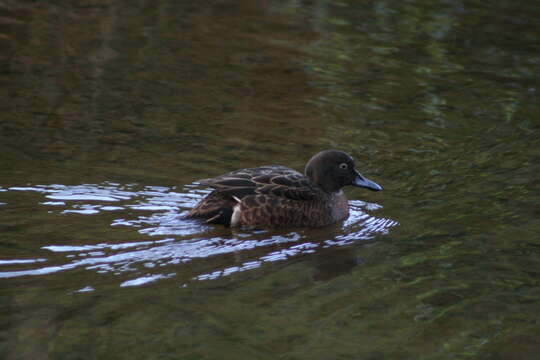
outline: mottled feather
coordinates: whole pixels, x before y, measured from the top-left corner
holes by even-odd
[[[307,177],[296,171],[286,167],[273,165],[239,170],[213,178],[200,180],[199,183],[213,188],[224,194],[231,196],[235,196],[241,199],[248,195],[263,194],[297,200],[308,200],[313,198],[318,190],[309,180]]]

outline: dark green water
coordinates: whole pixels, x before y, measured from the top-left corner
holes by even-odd
[[[540,4],[536,2],[428,1],[96,1],[92,2],[0,1],[0,359],[537,359],[540,352]],[[333,147],[352,153],[360,170],[385,188],[379,194],[348,188],[352,215],[346,222],[325,228],[246,232],[181,220],[180,215],[206,193],[191,184],[196,180],[244,167],[278,163],[301,170],[314,152]]]

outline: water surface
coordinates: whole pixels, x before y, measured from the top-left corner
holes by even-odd
[[[1,88],[0,155],[0,358],[17,359],[535,359],[540,349],[540,243],[539,138],[540,8],[536,3],[462,1],[418,1],[272,1],[150,2],[101,1],[75,4],[14,2],[0,3]],[[377,193],[347,188],[352,214],[347,221],[326,228],[244,231],[183,220],[180,216],[208,192],[194,181],[240,168],[279,163],[300,170],[316,151],[337,147],[354,155],[360,170],[385,188]]]

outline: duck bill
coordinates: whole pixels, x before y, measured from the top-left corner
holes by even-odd
[[[352,185],[360,187],[366,188],[373,191],[381,191],[382,187],[376,183],[364,177],[364,176],[357,172],[356,175],[357,175],[353,181]]]

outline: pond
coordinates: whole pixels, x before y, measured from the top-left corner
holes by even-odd
[[[0,136],[0,359],[535,359],[540,349],[540,119],[540,5],[536,3],[461,1],[243,1],[145,1],[134,3],[100,0],[70,4],[53,1],[0,3],[0,77],[2,84]],[[230,229],[181,217],[210,191],[196,181],[242,168],[278,163],[301,171],[312,154],[331,147],[351,153],[362,173],[383,186],[381,193],[348,187],[350,218],[328,227],[263,230]]]

